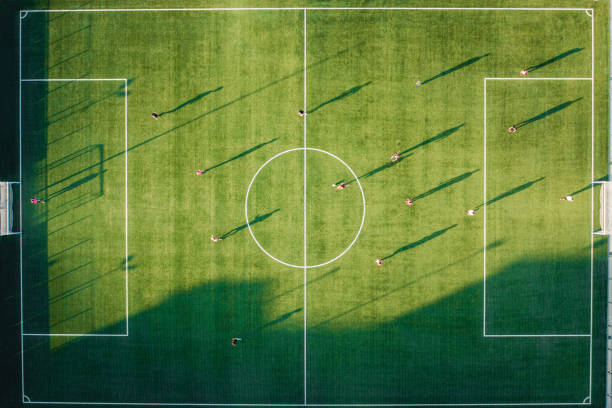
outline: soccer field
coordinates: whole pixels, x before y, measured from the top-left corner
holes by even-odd
[[[396,405],[400,406],[479,405],[603,405],[605,399],[607,236],[593,234],[600,229],[600,188],[608,173],[607,58],[608,2],[569,1],[556,8],[537,8],[542,2],[510,1],[494,9],[477,2],[450,2],[447,7],[382,7],[388,4],[256,4],[220,9],[200,4],[128,4],[60,2],[25,8],[19,13],[19,226],[20,292],[21,382],[24,403],[139,405]]]

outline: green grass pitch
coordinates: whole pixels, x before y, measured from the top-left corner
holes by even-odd
[[[24,402],[199,404],[418,404],[603,404],[605,384],[605,323],[606,237],[599,237],[600,188],[591,182],[607,178],[607,3],[575,0],[557,6],[582,10],[453,9],[331,9],[326,6],[399,6],[395,3],[320,4],[231,2],[230,7],[293,7],[297,9],[85,11],[102,8],[224,7],[228,4],[99,1],[34,3],[22,9],[79,9],[83,12],[28,12],[19,15],[21,186],[21,262],[22,296],[22,373]],[[551,7],[547,2],[449,2],[435,6],[460,7]],[[432,6],[418,1],[400,6]],[[46,202],[32,206],[31,196]],[[232,337],[244,339],[233,347]],[[558,199],[569,194],[573,202]]]

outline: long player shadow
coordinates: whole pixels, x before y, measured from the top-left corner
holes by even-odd
[[[472,64],[491,54],[487,53],[480,56],[474,57],[463,62],[453,67],[443,71],[436,75],[421,82],[421,85],[424,85],[439,78],[447,75],[456,71]]]
[[[212,93],[220,91],[223,87],[224,86],[219,86],[218,88],[206,91],[197,95],[194,97],[180,104],[174,108],[170,110],[162,112],[159,115],[160,117],[167,114],[173,113],[185,107],[198,101],[204,97]]]
[[[554,57],[539,64],[525,68],[530,72],[532,72],[552,63],[553,63],[566,57],[573,54],[583,50],[583,48],[573,48]]]
[[[577,99],[564,102],[548,110],[533,117],[513,125],[517,129],[539,120],[543,119],[561,110],[566,108],[576,102],[582,99],[582,97],[577,98]]]
[[[448,231],[456,227],[459,224],[454,224],[450,226],[437,231],[431,234],[409,244],[399,248],[391,254],[381,258],[383,260],[388,259],[400,253],[416,247],[421,245],[431,240],[444,234]]]
[[[205,173],[223,165],[247,155],[263,147],[268,144],[272,143],[278,140],[278,137],[277,137],[267,141],[259,144],[224,161],[214,165],[202,171],[202,173]]]
[[[400,156],[399,159],[394,162],[388,162],[361,175],[356,178],[346,181],[345,184],[350,184],[358,180],[362,180],[372,176],[380,172],[393,167],[397,165],[407,157],[411,156],[411,154],[408,155]],[[336,184],[343,183],[343,179],[334,183]]]
[[[257,223],[261,222],[265,220],[281,209],[277,208],[272,211],[262,215],[258,215],[249,222],[242,225],[238,226],[223,234],[220,238],[225,239],[245,229],[250,225],[252,226]]]
[[[372,81],[369,81],[363,84],[358,85],[341,93],[341,94],[326,101],[311,109],[307,110],[307,114],[312,114],[324,106],[342,99],[355,93],[372,83]]]
[[[466,172],[462,174],[450,179],[431,189],[411,199],[414,201],[422,199],[443,189],[449,187],[454,184],[462,181],[466,179],[480,170],[478,169],[472,171]]]
[[[578,194],[593,188],[594,184],[595,183],[589,183],[584,187],[577,190],[569,194],[570,196],[574,196]],[[608,181],[608,177],[607,175],[594,180],[594,182]]]
[[[255,330],[262,330],[269,327],[279,324],[288,319],[293,315],[303,310],[302,308],[298,308],[294,310],[284,314],[277,318],[263,325],[257,329]]]
[[[540,178],[533,180],[513,188],[485,202],[480,204],[474,208],[475,211],[481,208],[486,205],[490,205],[498,201],[520,192],[545,179],[545,177],[540,177]]]
[[[432,137],[421,142],[399,153],[403,155],[416,149],[437,141],[444,139],[457,131],[465,125],[465,122],[459,125],[445,130]]]

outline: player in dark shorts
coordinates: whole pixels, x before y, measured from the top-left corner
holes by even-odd
[[[153,111],[152,116],[155,120],[159,120],[160,115],[155,112],[154,113]]]

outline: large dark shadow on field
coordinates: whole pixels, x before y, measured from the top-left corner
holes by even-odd
[[[48,104],[47,97],[49,82],[37,82],[35,83],[23,83],[21,104],[22,114],[22,161],[23,165],[21,186],[23,202],[22,207],[22,258],[21,271],[17,270],[16,274],[23,277],[21,284],[23,307],[22,315],[24,332],[49,332],[49,296],[48,285],[44,284],[36,285],[37,282],[47,282],[49,278],[49,268],[56,261],[49,258],[48,239],[48,205],[33,205],[29,203],[29,197],[46,198],[38,196],[38,187],[49,182],[47,172],[38,173],[35,168],[47,168],[47,156],[48,134],[46,126],[41,127],[47,120]],[[43,15],[29,16],[22,21],[23,28],[22,39],[22,56],[28,67],[23,67],[23,76],[36,72],[46,79],[47,51],[46,45],[36,44],[35,40],[47,34],[47,22]]]
[[[412,198],[413,202],[424,198],[446,188],[447,188],[468,178],[473,174],[479,171],[478,169],[472,171],[466,172],[450,179],[431,189]]]
[[[430,303],[423,303],[392,320],[364,323],[356,312],[369,308],[405,307],[405,301],[414,297],[414,291],[432,277],[446,276],[451,280],[461,265],[482,254],[482,248],[452,257],[436,269],[407,271],[405,278],[383,291],[367,291],[353,303],[338,303],[328,310],[329,317],[318,315],[323,320],[308,327],[307,359],[308,401],[319,404],[497,403],[582,402],[588,392],[589,362],[588,339],[573,338],[503,339],[482,337],[484,284],[480,279]],[[160,304],[130,316],[130,335],[126,338],[77,338],[57,349],[50,350],[49,339],[25,339],[25,379],[32,398],[47,400],[182,403],[302,403],[304,332],[290,319],[300,319],[300,296],[278,316],[268,314],[260,299],[271,289],[272,281],[239,282],[216,281],[174,295]],[[491,273],[487,279],[487,311],[493,319],[505,310],[519,311],[502,318],[507,330],[534,329],[559,324],[566,330],[576,329],[589,320],[582,291],[589,286],[580,272],[590,261],[585,252],[581,257],[563,259],[522,260]],[[605,247],[596,254],[596,308],[601,311],[605,305]],[[595,358],[593,372],[602,374],[594,382],[594,394],[599,402],[604,394],[605,359]],[[533,284],[541,271],[568,271],[545,284]],[[597,335],[594,342],[595,355],[604,355],[604,335]],[[605,322],[603,314],[595,314],[594,333],[603,333]],[[489,252],[503,247],[504,242],[493,242],[486,247]],[[231,337],[243,338],[236,348],[230,344]],[[292,315],[261,330],[257,329],[292,313]],[[531,319],[529,313],[534,307],[539,311]],[[313,290],[308,296],[321,295]]]
[[[473,210],[477,210],[481,208],[485,205],[490,205],[496,202],[520,192],[545,179],[545,177],[541,177],[515,187],[505,192],[500,194],[489,200],[476,206]]]
[[[26,344],[25,371],[29,397],[38,400],[142,402],[186,402],[242,403],[254,401],[261,403],[300,403],[303,399],[303,332],[291,321],[297,319],[301,323],[302,317],[294,306],[301,304],[301,295],[296,296],[296,302],[285,311],[275,308],[282,316],[269,315],[262,307],[261,298],[270,291],[272,283],[263,280],[254,282],[234,281],[219,281],[208,283],[174,295],[155,306],[130,316],[130,336],[123,338],[110,338],[106,337],[78,338],[58,348],[52,349],[49,340],[33,348],[34,339]],[[125,328],[123,321],[106,328],[103,332],[119,332]],[[235,347],[231,345],[233,336],[244,339]]]
[[[193,123],[198,121],[203,118],[237,103],[249,97],[257,94],[271,87],[302,74],[304,73],[304,68],[301,68],[276,80],[270,82],[250,92],[246,93],[223,104],[204,113],[182,123],[168,130],[162,132],[141,142],[134,144],[126,150],[131,151],[143,145],[151,142]],[[351,50],[362,47],[365,43],[365,40],[350,47],[348,47],[322,59],[306,66],[306,70],[309,70],[321,65],[332,59],[338,58],[346,54]],[[108,157],[106,160],[110,160],[123,155],[124,152],[122,151]]]
[[[434,232],[418,240],[397,249],[392,253],[388,255],[381,258],[382,260],[386,260],[391,258],[398,254],[408,250],[412,249],[440,236],[444,234],[448,231],[456,227],[457,223],[450,226]]]
[[[445,130],[432,137],[421,142],[399,153],[403,155],[419,148],[427,145],[434,142],[442,140],[451,135],[457,131],[466,124],[464,123],[459,125]]]
[[[210,90],[203,92],[188,100],[184,102],[172,109],[167,111],[161,112],[159,115],[160,117],[167,114],[173,113],[185,107],[198,101],[208,95],[219,91],[224,87],[220,86],[215,89]]]
[[[582,96],[574,100],[567,101],[556,106],[548,110],[533,117],[513,125],[517,129],[539,120],[543,119],[557,112],[566,108],[576,102],[582,99]]]
[[[238,159],[247,155],[265,146],[278,140],[278,136],[268,141],[261,143],[246,150],[224,161],[214,165],[202,171],[205,173],[219,167]]]
[[[531,66],[527,68],[526,69],[530,72],[532,72],[542,68],[548,65],[558,61],[573,54],[583,50],[583,48],[573,48],[554,57],[536,65]]]
[[[421,85],[424,85],[430,82],[447,75],[472,64],[491,54],[486,52],[486,54],[479,56],[471,58],[453,67],[443,71],[436,75],[421,82]]]
[[[446,274],[452,279],[451,267],[483,253],[481,249],[437,269],[407,271],[406,278],[390,290],[357,300],[354,304],[338,305],[337,312],[308,330],[309,363],[308,368],[309,399],[311,403],[391,404],[396,403],[438,404],[582,402],[589,392],[589,338],[540,338],[504,339],[483,337],[483,284],[481,280],[391,321],[363,326],[359,312],[366,308],[373,310],[402,306],[427,279]],[[584,251],[583,256],[565,259],[522,260],[494,272],[487,279],[487,314],[495,315],[506,329],[514,333],[557,328],[567,333],[588,327],[589,317],[588,300],[583,297],[588,290],[588,274],[589,258]],[[601,374],[594,393],[600,402],[604,394],[604,360],[601,356],[594,371]],[[600,311],[604,308],[605,273],[595,286],[600,300],[596,304]],[[605,249],[598,254],[596,270],[605,271]],[[603,356],[605,338],[601,334],[593,347]],[[604,316],[600,313],[596,327],[605,328]],[[502,248],[503,242],[486,249]],[[549,273],[556,273],[555,278],[545,277]],[[350,329],[351,323],[360,328]]]
[[[366,86],[371,85],[372,81],[367,82],[356,86],[351,88],[332,98],[322,103],[311,109],[308,109],[307,112],[308,114],[312,114],[326,105],[340,100],[345,98],[357,92]]]
[[[236,227],[225,233],[219,238],[225,239],[245,229],[250,225],[253,226],[253,225],[264,221],[280,210],[280,207],[262,215],[258,215],[255,217],[247,224],[246,223]]]

